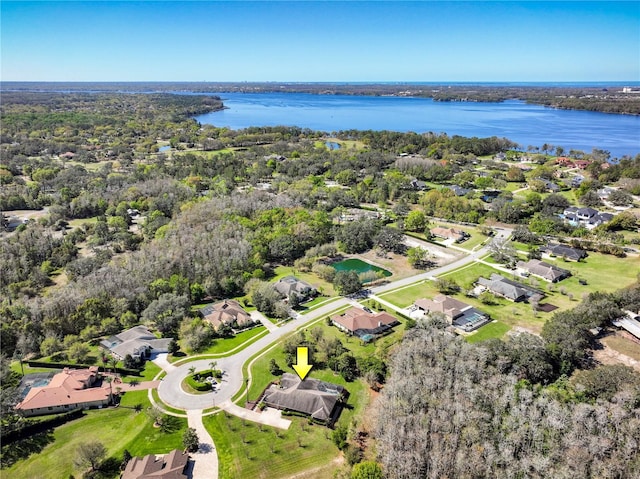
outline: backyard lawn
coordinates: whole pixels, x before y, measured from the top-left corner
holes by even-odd
[[[41,444],[46,444],[43,449],[35,446],[36,439],[31,441],[31,447],[35,447],[34,454],[26,459],[18,461],[11,467],[2,471],[2,476],[14,479],[55,479],[66,478],[73,474],[77,477],[81,477],[81,472],[74,467],[73,462],[78,445],[93,441],[100,441],[106,446],[109,456],[121,461],[123,450],[127,449],[134,456],[156,453],[161,454],[176,448],[182,449],[182,435],[187,426],[186,419],[178,418],[171,418],[171,432],[163,432],[158,428],[154,428],[151,419],[143,412],[137,412],[132,408],[137,404],[142,404],[144,409],[149,406],[147,391],[126,392],[118,408],[86,411],[86,415],[56,428],[52,434],[42,435],[39,440]],[[17,449],[17,442],[7,447]],[[20,447],[28,449],[27,443],[23,442]]]

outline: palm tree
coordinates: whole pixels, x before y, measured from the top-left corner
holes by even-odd
[[[192,366],[188,368],[189,373],[192,375],[195,373],[195,369],[197,369],[193,366]]]
[[[217,365],[217,361],[211,361],[209,364],[211,371],[213,371],[215,370]]]

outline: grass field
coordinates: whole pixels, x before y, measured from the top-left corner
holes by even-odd
[[[269,332],[264,326],[261,325],[251,329],[241,332],[230,338],[216,339],[212,345],[205,349],[197,353],[197,356],[207,355],[218,356],[223,356],[227,353],[242,345],[247,346],[256,341]],[[176,357],[170,356],[168,361],[173,362],[184,361],[185,357]]]
[[[470,343],[474,343],[486,340],[492,338],[500,338],[504,336],[511,328],[507,325],[498,321],[495,321],[482,327],[466,337],[466,341]]]
[[[585,294],[598,291],[610,292],[632,284],[640,270],[640,258],[635,257],[623,258],[591,252],[586,261],[577,263],[560,260],[547,260],[572,272],[572,276],[558,283],[554,284],[532,278],[513,277],[484,264],[476,263],[445,274],[443,277],[453,280],[465,290],[469,289],[479,276],[489,277],[493,273],[497,273],[543,290],[547,295],[542,304],[550,303],[563,310],[575,307]],[[506,332],[505,328],[521,327],[537,333],[541,330],[544,322],[554,313],[534,312],[530,304],[524,303],[515,303],[498,297],[493,305],[485,305],[477,299],[467,297],[463,294],[458,294],[454,297],[488,313],[493,319],[497,319],[502,326],[485,325],[479,330],[480,337],[502,337]],[[380,296],[399,307],[409,307],[415,300],[423,297],[430,298],[438,294],[434,284],[428,281],[403,288]],[[579,279],[587,280],[587,285],[580,285]]]
[[[14,479],[56,479],[67,478],[73,475],[80,478],[82,472],[74,468],[73,461],[78,445],[92,441],[101,441],[107,449],[108,455],[120,461],[125,448],[135,457],[152,453],[165,453],[176,448],[182,449],[182,435],[187,426],[186,419],[171,418],[172,432],[165,432],[153,427],[152,420],[143,412],[135,412],[133,405],[142,404],[144,408],[149,406],[146,390],[124,393],[120,407],[101,410],[88,410],[85,416],[58,427],[53,432],[50,443],[39,452],[19,461],[9,468],[2,471],[1,476]]]

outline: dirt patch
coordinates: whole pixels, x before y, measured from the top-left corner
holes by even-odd
[[[618,352],[614,350],[605,344],[603,344],[604,348],[601,350],[594,351],[594,356],[596,360],[603,364],[613,365],[614,364],[622,364],[630,367],[640,372],[640,361],[634,359],[628,356]]]
[[[340,455],[333,459],[329,464],[304,471],[287,477],[286,479],[329,479],[334,477],[334,471],[345,463],[344,457],[341,452]]]

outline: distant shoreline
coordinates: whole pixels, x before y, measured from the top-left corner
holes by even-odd
[[[0,83],[0,92],[51,93],[165,93],[200,94],[237,93],[305,93],[323,95],[384,96],[431,98],[435,101],[450,102],[501,102],[512,99],[559,109],[590,111],[615,114],[640,115],[640,81],[618,82],[475,82],[380,82],[376,83],[354,82],[71,82],[17,82],[5,81]]]

